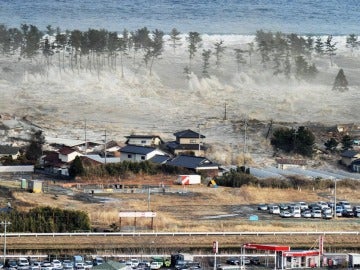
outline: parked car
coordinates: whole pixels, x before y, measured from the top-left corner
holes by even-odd
[[[258,206],[258,210],[263,211],[267,211],[268,209],[268,208],[267,204],[259,204]]]
[[[87,269],[91,269],[93,266],[93,262],[90,260],[86,260],[85,263],[85,268]]]
[[[239,262],[239,258],[232,257],[227,259],[226,260],[226,264],[235,265],[239,265],[240,261]]]
[[[30,265],[28,260],[29,259],[25,258],[22,257],[18,259],[17,264],[17,269],[21,270],[26,269],[28,269]]]
[[[353,207],[354,217],[360,217],[360,206],[355,206]]]
[[[333,217],[333,216],[331,212],[323,212],[322,214],[322,218],[325,219],[332,219]]]
[[[250,263],[254,265],[260,265],[260,261],[259,257],[250,257]]]
[[[163,264],[162,262],[154,261],[152,263],[151,261],[150,268],[150,269],[155,270],[157,270],[161,268]]]
[[[104,263],[104,259],[100,257],[97,257],[93,259],[93,265],[95,266],[100,265]]]
[[[292,217],[292,213],[286,210],[284,210],[280,212],[280,216],[283,218],[288,218]]]
[[[312,217],[311,212],[310,210],[305,210],[307,211],[303,211],[301,214],[302,217],[307,218],[311,218]]]
[[[272,214],[280,214],[280,207],[277,205],[270,205],[269,208],[269,213]]]
[[[353,211],[348,209],[344,209],[342,212],[342,216],[344,217],[348,217],[350,218],[354,217],[354,213]]]
[[[322,216],[321,210],[314,210],[311,212],[312,218],[321,218]]]
[[[309,208],[308,204],[305,202],[299,202],[300,207],[302,211]]]
[[[342,213],[344,209],[343,208],[342,206],[336,206],[335,215],[338,217],[342,217]]]
[[[62,268],[62,264],[60,260],[56,259],[53,259],[51,263],[52,267],[57,269]]]

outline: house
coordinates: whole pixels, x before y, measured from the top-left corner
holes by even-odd
[[[185,130],[174,133],[176,140],[171,142],[167,143],[167,147],[171,153],[176,154],[174,155],[184,154],[189,155],[187,154],[192,154],[196,156],[204,156],[205,154],[205,149],[203,141],[206,137],[203,135],[199,133],[193,131],[189,129]]]
[[[345,150],[345,151],[341,153],[341,163],[346,166],[349,167],[352,163],[352,162],[360,158],[360,152],[353,150]]]
[[[166,165],[175,166],[185,168],[195,172],[203,174],[207,176],[217,176],[219,173],[219,164],[215,163],[204,157],[191,156],[185,155],[179,155],[171,159],[166,162]]]
[[[283,158],[280,158],[276,159],[277,164],[277,168],[280,169],[285,170],[291,168],[298,168],[305,169],[307,164],[306,160],[302,159],[293,159]]]
[[[59,149],[59,158],[62,162],[67,163],[68,163],[74,160],[76,156],[82,156],[82,154],[81,153],[77,151],[72,148],[68,147],[61,147],[63,148]]]
[[[130,145],[147,146],[152,147],[156,147],[164,143],[164,141],[159,137],[161,136],[153,135],[138,135],[132,134],[134,135],[126,136],[125,136],[127,139],[125,143],[125,144]]]
[[[2,157],[6,157],[11,156],[13,160],[15,160],[19,157],[20,153],[20,148],[11,146],[9,145],[0,145],[0,158]]]
[[[40,163],[44,169],[44,172],[52,174],[60,175],[64,175],[68,176],[69,174],[68,170],[69,166],[69,164],[65,162],[62,161],[59,157],[59,152],[55,151],[44,151],[44,155],[40,158]]]
[[[357,160],[352,161],[350,165],[350,167],[351,171],[355,172],[360,173],[360,159],[355,159]]]
[[[165,164],[170,158],[170,156],[166,155],[156,155],[154,156],[150,159],[148,160],[150,161],[157,164]]]
[[[132,161],[134,162],[139,161],[143,161],[148,160],[157,155],[166,155],[166,153],[158,149],[152,147],[140,146],[132,145],[128,145],[120,149],[120,160],[123,161]]]

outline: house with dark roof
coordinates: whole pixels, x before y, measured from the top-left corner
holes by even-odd
[[[341,163],[346,166],[349,167],[353,161],[357,160],[355,159],[360,159],[360,152],[353,150],[346,150],[341,153]]]
[[[197,173],[200,173],[204,175],[211,176],[217,176],[219,173],[219,164],[215,163],[208,159],[204,157],[191,156],[185,155],[179,155],[167,161],[166,164],[167,165],[180,167],[188,169]]]
[[[126,140],[125,144],[130,145],[146,146],[153,147],[157,147],[164,143],[160,136],[154,135],[139,135],[133,134],[129,136],[125,136]]]
[[[55,151],[44,151],[44,155],[40,158],[40,163],[44,170],[44,172],[52,174],[60,175],[64,175],[68,176],[69,174],[68,170],[69,166],[69,164],[65,162],[62,161],[59,157],[59,152]]]
[[[19,151],[20,149],[19,147],[15,147],[8,145],[0,145],[0,157],[6,157],[11,156],[13,160],[17,159],[19,157],[20,153]]]
[[[353,161],[350,166],[351,171],[355,172],[360,173],[360,159],[357,159]]]
[[[206,150],[203,141],[206,137],[203,135],[194,131],[187,129],[188,130],[184,130],[174,133],[176,140],[171,142],[167,143],[167,147],[171,153],[176,154],[174,155],[184,154],[189,155],[189,154],[197,156],[204,156]]]
[[[120,149],[120,160],[123,161],[134,161],[132,162],[143,161],[148,160],[157,155],[166,155],[166,153],[156,148],[143,146],[129,145],[126,146]]]
[[[82,156],[82,154],[74,149],[69,147],[66,147],[66,146],[59,149],[59,158],[62,162],[67,163],[68,163],[74,160],[76,156]]]
[[[149,161],[150,161],[157,164],[165,164],[169,159],[170,161],[171,157],[167,155],[156,155],[149,159]]]

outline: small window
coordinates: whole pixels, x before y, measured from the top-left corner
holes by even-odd
[[[141,156],[141,160],[145,160],[145,156]]]
[[[128,158],[132,158],[132,155],[130,154],[128,154]]]
[[[146,140],[142,140],[141,142],[142,144],[146,144]]]
[[[192,140],[191,138],[190,143],[193,144],[197,143],[197,140],[193,139]]]

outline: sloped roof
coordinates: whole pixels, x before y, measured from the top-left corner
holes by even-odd
[[[220,166],[216,163],[215,163],[204,157],[191,156],[185,155],[179,155],[165,163],[169,165],[187,168],[190,169],[202,168],[211,167],[216,167]]]
[[[19,147],[15,147],[8,145],[0,145],[0,154],[5,155],[16,155],[19,151]]]
[[[77,151],[69,147],[64,146],[66,147],[62,147],[59,151],[60,154],[64,155],[68,155],[74,152],[75,152]]]
[[[156,150],[156,148],[143,146],[131,145],[127,145],[120,149],[120,152],[123,153],[141,154],[144,155],[148,154]]]
[[[112,260],[109,260],[99,265],[93,267],[92,269],[97,270],[116,270],[123,269],[127,267],[126,264],[117,262]]]
[[[141,140],[141,138],[148,139],[157,138],[161,139],[160,136],[156,135],[143,135],[131,134],[133,135],[125,136],[125,138],[138,138],[136,139],[140,138]]]
[[[170,157],[166,155],[156,155],[150,159],[149,160],[149,161],[154,163],[161,164],[165,163],[166,161],[170,159]]]
[[[352,158],[353,158],[357,155],[360,154],[358,151],[352,150],[345,150],[345,151],[341,153],[341,157]]]
[[[189,129],[185,130],[174,133],[174,136],[176,136],[176,138],[199,138],[199,133],[193,131]],[[202,138],[206,138],[205,136],[200,134],[201,139]]]

